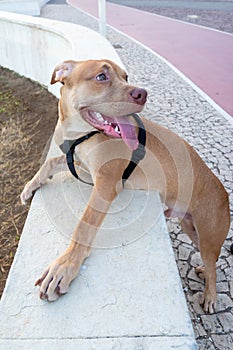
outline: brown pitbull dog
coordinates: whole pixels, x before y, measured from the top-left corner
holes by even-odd
[[[130,85],[127,81],[127,73],[110,60],[89,60],[80,62],[66,61],[56,67],[52,76],[51,84],[58,82],[63,83],[59,105],[59,120],[54,134],[55,141],[59,146],[64,145],[64,141],[76,139],[94,131],[98,131],[76,147],[74,151],[75,163],[77,172],[89,173],[94,186],[87,206],[74,232],[68,249],[46,269],[36,283],[40,288],[40,297],[52,301],[68,291],[70,283],[77,275],[84,259],[89,255],[92,242],[112,202],[123,187],[122,176],[139,144],[138,134],[142,127],[135,120],[132,114],[141,112],[146,102],[147,92],[143,89]],[[145,119],[141,118],[146,135],[145,157],[141,160],[125,183],[125,187],[157,191],[168,208],[165,212],[166,217],[179,217],[183,229],[200,250],[204,266],[196,269],[205,273],[206,285],[201,302],[206,312],[214,312],[216,301],[216,263],[223,243],[228,233],[230,221],[228,196],[222,184],[209,169],[191,146],[177,135],[161,126]],[[62,167],[66,166],[66,155],[47,160],[31,181],[27,183],[21,195],[23,204],[32,197],[33,193]]]

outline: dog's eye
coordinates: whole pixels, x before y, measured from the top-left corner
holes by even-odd
[[[107,81],[108,79],[108,78],[105,73],[101,73],[97,75],[96,78],[97,81]]]
[[[125,78],[126,82],[128,82],[128,75],[126,75]]]

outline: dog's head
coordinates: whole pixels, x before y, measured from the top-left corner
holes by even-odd
[[[56,67],[52,75],[51,84],[60,82],[64,85],[61,90],[60,109],[61,120],[75,115],[78,119],[81,116],[84,121],[109,136],[116,138],[122,138],[131,149],[137,149],[138,143],[135,128],[131,121],[130,114],[141,112],[146,102],[147,94],[146,90],[130,85],[127,80],[127,76],[126,72],[114,63],[108,60],[90,60],[81,62],[73,61],[66,61]]]

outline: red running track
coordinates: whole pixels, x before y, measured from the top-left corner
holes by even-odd
[[[142,43],[160,55],[173,65],[192,81],[211,98],[228,113],[233,117],[233,35],[208,28],[187,23],[124,6],[117,5],[112,3],[106,3],[107,23]],[[70,5],[88,13],[98,18],[98,0],[66,0]]]

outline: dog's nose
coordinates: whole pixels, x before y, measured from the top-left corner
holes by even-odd
[[[146,101],[147,97],[147,91],[144,89],[138,88],[133,89],[130,93],[130,94],[134,100],[135,103],[142,105],[144,105]]]

